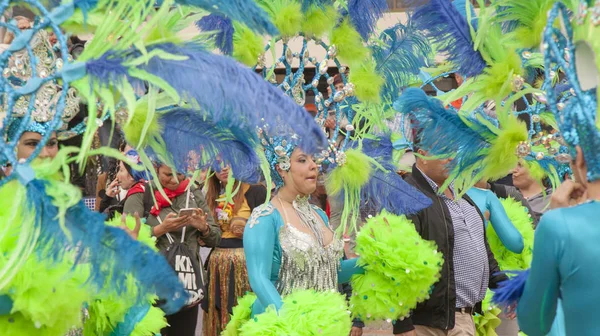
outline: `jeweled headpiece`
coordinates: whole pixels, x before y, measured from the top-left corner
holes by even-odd
[[[258,135],[264,150],[265,156],[269,165],[271,178],[277,189],[285,183],[277,171],[277,166],[284,171],[288,171],[291,166],[290,158],[294,150],[298,145],[298,138],[296,134],[288,135],[282,132],[277,132],[269,127],[269,125],[265,125],[257,129]]]
[[[551,64],[556,64],[564,71],[570,85],[572,94],[563,99],[552,91],[548,91],[548,102],[555,116],[566,143],[568,144],[571,156],[575,158],[575,146],[581,146],[588,168],[587,177],[590,182],[600,179],[600,123],[598,119],[598,69],[600,69],[600,44],[597,37],[600,32],[600,2],[594,2],[581,0],[578,7],[569,9],[562,3],[556,3],[549,15],[547,28],[544,33],[545,60],[547,72],[546,76],[548,81],[548,70]],[[557,19],[564,22],[565,31],[561,32],[555,25]],[[573,11],[573,17],[569,17],[569,10]]]
[[[6,83],[15,91],[26,92],[28,81],[36,77],[42,80],[50,79],[42,84],[35,94],[25,94],[11,97],[9,92],[4,92],[0,97],[0,114],[5,113],[9,115],[8,121],[7,138],[12,139],[23,122],[28,123],[23,130],[44,134],[49,131],[56,130],[60,138],[60,133],[68,130],[68,122],[78,114],[80,109],[80,101],[75,88],[69,87],[65,94],[61,85],[53,75],[63,67],[63,59],[55,53],[49,39],[49,33],[44,30],[38,30],[32,39],[28,47],[12,54],[8,60],[7,64],[2,73]],[[63,124],[54,130],[48,123],[54,118],[58,108],[62,109],[61,119]],[[64,106],[59,107],[60,96],[64,96]],[[16,99],[12,108],[8,107],[10,99]],[[23,118],[29,115],[27,111],[31,111],[29,119]]]

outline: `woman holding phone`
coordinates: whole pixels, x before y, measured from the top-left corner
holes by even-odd
[[[221,239],[221,231],[211,215],[201,190],[192,183],[182,174],[175,173],[166,165],[162,164],[157,169],[158,180],[166,195],[167,199],[155,188],[153,188],[155,202],[147,217],[146,224],[151,226],[153,235],[157,238],[156,245],[160,250],[164,251],[171,245],[170,240],[181,241],[189,250],[193,251],[195,260],[199,261],[199,239],[203,241],[208,248],[218,246]],[[192,306],[188,307],[173,315],[167,316],[169,327],[160,334],[169,336],[174,335],[180,336],[194,335],[198,316],[198,301]],[[130,196],[124,212],[131,213],[135,212],[144,213],[144,209],[148,206],[147,196],[141,193]]]
[[[233,307],[237,305],[237,300],[250,290],[243,247],[243,236],[245,225],[253,210],[266,201],[266,188],[261,185],[251,185],[234,180],[233,190],[239,190],[233,197],[231,204],[226,201],[225,190],[230,172],[230,169],[226,167],[208,178],[206,185],[207,189],[206,200],[223,233],[220,243],[210,254],[207,261],[208,267],[208,282],[207,295],[203,303],[203,308],[206,312],[204,319],[204,335],[220,335],[230,319]]]

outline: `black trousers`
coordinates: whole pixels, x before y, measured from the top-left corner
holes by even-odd
[[[198,318],[199,304],[194,307],[180,311],[172,315],[166,316],[169,326],[161,330],[161,336],[194,336]]]

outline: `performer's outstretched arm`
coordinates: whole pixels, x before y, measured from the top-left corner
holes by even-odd
[[[487,194],[487,205],[490,212],[490,221],[496,233],[501,241],[508,250],[514,253],[521,253],[524,247],[523,237],[510,220],[507,215],[502,204],[498,198],[493,192],[489,191]]]

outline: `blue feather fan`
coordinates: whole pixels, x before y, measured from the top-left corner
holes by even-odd
[[[384,46],[374,45],[371,48],[373,55],[377,65],[376,70],[385,77],[385,83],[382,89],[382,96],[385,101],[392,102],[398,98],[401,88],[408,86],[412,78],[418,75],[421,68],[428,65],[429,58],[432,54],[432,50],[426,37],[414,29],[410,22],[407,26],[399,24],[382,32],[380,38],[385,44]]]
[[[253,133],[237,128],[232,129],[213,123],[198,111],[184,108],[177,108],[160,115],[158,121],[161,126],[161,132],[162,142],[165,146],[166,152],[170,154],[178,171],[185,172],[189,165],[189,154],[193,151],[202,155],[205,160],[200,168],[211,167],[218,167],[220,162],[230,165],[236,179],[254,183],[258,182],[259,177],[260,161],[254,150],[258,144],[257,136]]]
[[[167,301],[161,308],[168,314],[177,312],[186,302],[187,294],[175,273],[164,257],[132,238],[122,229],[104,225],[104,215],[89,210],[82,201],[67,210],[65,217],[65,226],[69,233],[71,240],[59,225],[58,209],[46,193],[48,182],[41,180],[32,180],[27,186],[27,197],[29,206],[36,209],[36,220],[35,225],[41,229],[40,237],[36,244],[36,252],[52,261],[62,260],[68,247],[78,249],[78,262],[85,258],[91,269],[90,280],[99,288],[110,289],[118,293],[126,291],[127,277],[130,273],[137,281],[136,286],[140,301],[145,299],[149,294],[155,294]]]
[[[215,14],[211,14],[199,20],[196,24],[199,29],[203,31],[215,31],[214,37],[216,46],[222,52],[227,55],[231,55],[233,48],[233,38],[234,28],[231,19]]]
[[[274,36],[278,36],[278,30],[270,20],[268,14],[252,0],[176,0],[177,3],[201,8],[211,12],[217,13],[236,21],[243,23],[255,32],[264,33]]]
[[[374,30],[378,21],[388,9],[387,2],[386,0],[349,0],[347,6],[348,10],[348,14],[353,25],[364,40],[368,40],[369,36]]]
[[[524,271],[510,271],[504,273],[511,274],[515,275],[508,280],[503,281],[498,284],[498,288],[494,290],[494,294],[492,298],[492,301],[499,306],[504,307],[509,307],[513,306],[517,304],[523,293],[525,286],[527,280],[529,275],[530,270],[528,269]]]
[[[490,146],[487,140],[494,137],[491,131],[485,126],[473,119],[468,119],[469,125],[455,112],[445,108],[438,99],[429,97],[420,89],[410,88],[405,90],[393,107],[399,112],[411,115],[414,123],[414,127],[418,130],[418,147],[428,151],[430,155],[443,155],[447,157],[451,154],[457,155],[447,166],[452,170],[458,167],[458,171],[463,171],[468,167],[474,166],[483,160],[484,156],[480,154],[483,149]]]
[[[428,37],[436,44],[440,46],[439,52],[447,53],[449,61],[455,64],[457,72],[467,77],[472,77],[482,73],[482,72],[487,65],[479,52],[474,50],[474,43],[471,37],[469,26],[466,20],[452,3],[450,0],[430,0],[428,3],[417,8],[413,15],[413,18],[417,29],[427,32]]]
[[[139,66],[144,70],[164,80],[187,99],[195,100],[214,122],[250,129],[267,124],[273,128],[277,125],[286,125],[288,129],[299,137],[299,145],[308,153],[315,153],[319,149],[325,147],[327,142],[325,135],[309,113],[302,107],[298,105],[281,90],[270,84],[250,69],[229,58],[213,54],[194,44],[188,44],[182,47],[171,44],[154,46],[175,55],[183,55],[189,58],[184,61],[167,60],[154,57],[146,64]]]

